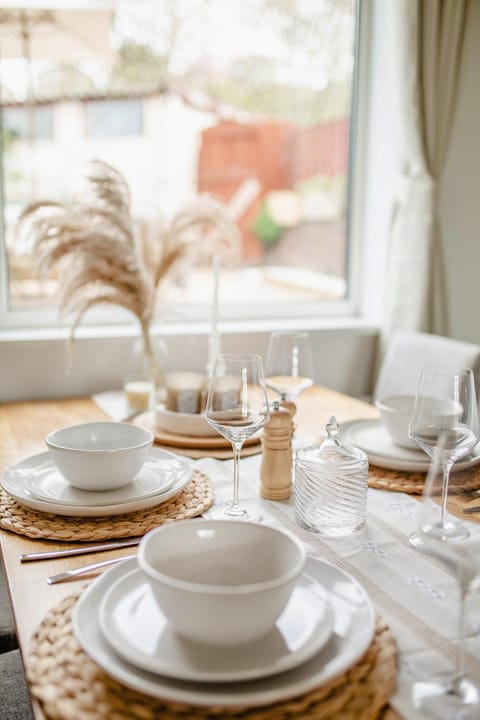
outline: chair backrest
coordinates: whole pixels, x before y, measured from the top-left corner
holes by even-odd
[[[374,399],[397,394],[415,394],[422,369],[428,366],[448,366],[470,369],[474,371],[477,394],[479,394],[480,366],[480,346],[469,343],[431,334],[402,331],[398,331],[393,336],[387,348],[376,382],[374,392]]]

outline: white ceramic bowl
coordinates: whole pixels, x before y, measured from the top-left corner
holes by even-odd
[[[411,449],[419,449],[417,445],[408,436],[408,431],[415,400],[415,395],[393,395],[376,400],[375,404],[380,412],[381,421],[395,444]]]
[[[395,395],[379,399],[375,403],[380,412],[382,422],[393,440],[396,444],[403,447],[419,449],[419,446],[408,437],[409,426],[415,403],[415,395]],[[458,420],[463,412],[460,404],[441,398],[427,397],[422,399],[423,408],[431,414],[429,422],[432,428],[432,435],[436,436],[440,430],[449,430]]]
[[[206,420],[203,414],[199,413],[198,414],[177,412],[166,409],[164,404],[157,404],[155,412],[155,426],[163,430],[174,434],[198,437],[206,437],[219,436],[218,432],[211,427]]]
[[[272,628],[285,607],[306,561],[306,550],[296,538],[269,526],[240,521],[204,520],[187,520],[161,526],[149,532],[141,541],[138,554],[138,564],[148,578],[156,600],[175,632],[192,640],[211,645],[224,646],[246,643],[266,635]]]
[[[124,486],[133,480],[140,471],[147,457],[154,438],[153,433],[141,427],[125,423],[108,421],[83,423],[58,429],[50,433],[45,439],[49,451],[60,472],[73,487],[89,491],[103,491],[116,489]]]

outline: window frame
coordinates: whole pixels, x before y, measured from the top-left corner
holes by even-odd
[[[265,321],[295,323],[304,326],[315,326],[316,322],[324,320],[329,324],[361,316],[362,312],[365,273],[364,268],[363,228],[366,185],[362,180],[365,176],[366,150],[368,129],[369,75],[371,56],[370,28],[373,9],[371,4],[363,0],[357,0],[355,50],[356,59],[354,70],[349,146],[349,164],[347,232],[348,237],[346,265],[347,298],[337,301],[312,301],[293,303],[263,303],[255,313],[245,315],[245,306],[222,304],[221,320],[230,323],[260,322]],[[48,337],[48,330],[68,328],[70,318],[61,318],[56,307],[48,307],[36,310],[9,308],[9,271],[5,244],[4,219],[2,211],[0,222],[0,331],[36,329],[36,333],[43,330]],[[210,303],[178,306],[164,305],[164,314],[158,322],[166,326],[190,322],[197,323],[208,322],[211,310]],[[114,326],[126,327],[133,326],[136,322],[128,312],[113,306],[103,306],[88,312],[82,322],[83,327]],[[3,163],[0,162],[0,205],[3,201]]]

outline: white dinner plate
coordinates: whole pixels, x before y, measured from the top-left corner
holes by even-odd
[[[136,559],[125,561],[111,568],[92,582],[76,604],[73,613],[73,628],[74,634],[81,647],[103,670],[123,684],[138,691],[154,697],[202,706],[217,705],[228,707],[243,705],[265,705],[303,694],[323,684],[344,672],[362,656],[371,642],[374,632],[374,612],[367,593],[355,580],[341,570],[316,559],[308,558],[304,574],[321,584],[326,590],[329,602],[334,611],[333,631],[329,641],[315,656],[291,670],[259,679],[240,682],[222,683],[198,683],[175,679],[145,671],[126,661],[115,652],[101,632],[99,621],[99,608],[104,595],[118,579],[137,567]]]
[[[363,450],[373,464],[386,469],[391,469],[404,471],[419,472],[427,471],[431,461],[428,455],[420,449],[410,449],[395,444],[380,420],[363,419],[344,422],[340,427],[340,433],[342,440]],[[480,462],[480,444],[467,457],[455,463],[455,469],[466,469]]]
[[[100,605],[99,621],[103,634],[114,650],[125,660],[140,668],[174,678],[199,682],[225,682],[249,680],[283,672],[309,659],[326,644],[333,630],[334,614],[322,585],[317,581],[305,575],[300,578],[285,609],[270,633],[257,641],[234,647],[212,647],[183,638],[174,632],[155,600],[147,578],[139,568],[124,575],[109,588]]]
[[[33,495],[26,486],[26,481],[41,477],[50,461],[48,452],[28,457],[11,467],[5,468],[0,479],[0,483],[4,490],[22,505],[43,512],[66,516],[81,517],[98,517],[133,512],[158,505],[175,496],[189,483],[192,476],[191,464],[187,459],[181,458],[160,448],[151,448],[145,466],[147,472],[154,472],[157,465],[160,476],[163,475],[165,463],[169,456],[172,461],[172,467],[176,468],[174,481],[168,490],[161,490],[155,494],[113,503],[109,505],[69,505],[53,500],[41,499]]]
[[[138,500],[165,492],[171,487],[180,474],[186,471],[188,467],[184,461],[165,451],[153,449],[136,478],[125,486],[114,490],[93,492],[79,489],[72,486],[59,471],[53,461],[47,458],[33,474],[23,473],[26,488],[32,495],[38,499],[67,505],[96,507],[112,505]]]

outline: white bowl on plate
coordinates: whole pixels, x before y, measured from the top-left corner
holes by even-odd
[[[187,520],[161,526],[149,532],[141,541],[138,553],[138,564],[148,579],[155,599],[175,632],[192,640],[213,646],[231,646],[250,642],[266,635],[272,628],[285,607],[306,561],[305,547],[293,536],[269,526],[240,521],[202,520]]]
[[[408,437],[408,432],[415,401],[415,395],[393,395],[378,399],[374,402],[380,413],[381,421],[394,443],[402,447],[413,449],[419,447]]]
[[[208,423],[202,413],[186,413],[167,410],[164,404],[157,404],[155,411],[155,426],[160,429],[174,434],[197,437],[206,437],[219,436],[218,432],[213,429]]]
[[[108,421],[83,423],[58,429],[46,436],[45,442],[52,457],[61,474],[74,487],[88,491],[104,491],[118,489],[128,484],[138,475],[147,458],[154,439],[153,433],[141,427],[125,423]]]
[[[415,403],[415,395],[394,395],[379,399],[374,403],[380,412],[381,420],[392,439],[394,443],[402,447],[418,449],[418,445],[408,437],[409,427]],[[423,408],[429,415],[429,423],[432,428],[432,436],[437,436],[440,430],[447,430],[453,427],[462,414],[462,408],[460,404],[443,398],[423,397],[421,400]]]

